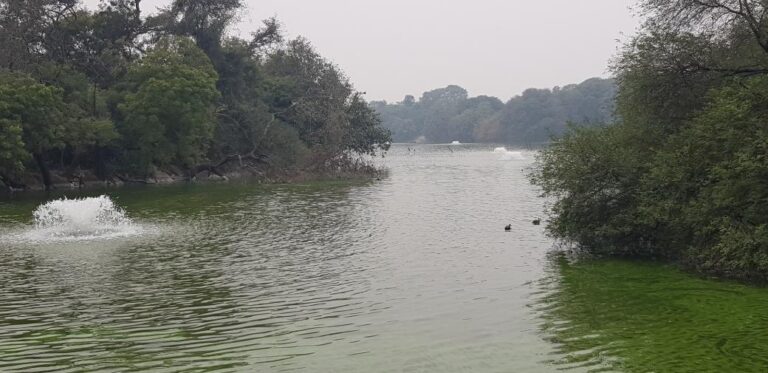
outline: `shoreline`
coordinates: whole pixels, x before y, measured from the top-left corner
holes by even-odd
[[[597,254],[592,253],[587,250],[563,246],[553,248],[549,255],[559,256],[564,260],[571,262],[608,261],[613,260],[617,261],[632,262],[654,264],[672,267],[681,272],[697,278],[713,281],[740,284],[760,288],[768,288],[768,274],[761,273],[756,271],[746,271],[742,272],[730,271],[720,268],[705,268],[699,263],[679,258],[648,257],[625,255]]]
[[[220,176],[213,174],[205,175],[204,171],[195,177],[191,178],[179,174],[162,171],[156,173],[153,177],[144,179],[135,179],[117,175],[103,181],[94,177],[81,176],[75,178],[65,177],[60,173],[53,173],[58,181],[47,191],[42,183],[37,179],[37,175],[25,175],[24,182],[33,180],[37,181],[26,185],[26,188],[15,188],[0,182],[0,196],[8,196],[38,193],[82,191],[142,186],[161,186],[187,184],[218,184],[232,182],[246,182],[256,184],[276,185],[283,184],[298,184],[312,182],[346,180],[350,181],[371,179],[377,180],[387,175],[389,169],[370,167],[370,169],[335,170],[335,171],[289,170],[267,170],[258,173],[252,172],[232,171],[224,173]]]

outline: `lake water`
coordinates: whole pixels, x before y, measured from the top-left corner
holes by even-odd
[[[569,261],[552,251],[556,244],[530,220],[543,215],[544,203],[524,176],[533,159],[532,151],[508,152],[480,145],[395,145],[385,159],[376,160],[391,169],[388,176],[373,182],[336,182],[270,186],[236,183],[137,188],[63,193],[71,198],[108,194],[133,222],[126,234],[105,234],[103,238],[83,236],[40,236],[43,227],[33,227],[32,213],[39,204],[62,196],[25,195],[0,201],[0,372],[182,371],[349,372],[471,372],[623,371],[768,371],[768,290],[700,279],[662,265],[616,261]],[[63,208],[84,211],[83,204],[73,203]]]

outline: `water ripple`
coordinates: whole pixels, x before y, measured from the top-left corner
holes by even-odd
[[[56,243],[20,242],[6,232],[29,229],[31,211],[40,201],[0,202],[2,229],[0,243],[0,365],[2,372],[53,371],[151,371],[155,372],[246,371],[531,371],[554,370],[542,362],[552,349],[540,336],[528,306],[532,283],[541,276],[544,254],[552,243],[530,221],[543,207],[521,171],[533,159],[527,151],[508,161],[499,161],[491,146],[460,145],[450,149],[444,146],[420,146],[415,155],[396,145],[385,162],[392,175],[376,183],[325,183],[287,186],[211,185],[105,191],[122,207],[137,225],[155,228],[152,235]],[[501,228],[512,222],[516,232],[506,234]],[[730,341],[720,347],[726,350],[732,346]]]

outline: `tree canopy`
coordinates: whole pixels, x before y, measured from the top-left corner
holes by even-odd
[[[530,89],[504,103],[497,98],[488,96],[469,97],[466,90],[454,85],[424,93],[418,101],[412,96],[406,96],[400,103],[390,104],[382,101],[370,103],[381,114],[384,126],[392,131],[394,140],[402,142],[421,141],[440,143],[455,141],[518,144],[545,143],[553,136],[563,135],[569,122],[590,125],[610,122],[614,111],[613,102],[616,88],[612,79],[593,78],[581,83],[548,89]]]
[[[40,0],[30,1],[0,0],[0,183],[21,187],[32,171],[40,174],[41,183],[50,189],[55,175],[75,175],[91,171],[101,179],[149,178],[159,170],[194,177],[201,171],[218,174],[237,167],[250,172],[338,169],[357,163],[360,155],[370,155],[385,151],[391,138],[378,117],[338,67],[317,53],[307,39],[285,40],[279,21],[270,18],[247,39],[229,35],[228,28],[242,10],[241,1],[177,0],[151,17],[142,16],[140,0],[103,0],[96,11],[87,10],[78,0]]]
[[[618,85],[617,102],[617,120],[614,124],[588,130],[573,129],[541,153],[531,179],[541,187],[544,195],[553,198],[550,232],[592,253],[675,260],[705,272],[759,281],[768,280],[768,222],[764,213],[768,208],[768,146],[766,90],[768,86],[768,15],[765,2],[744,0],[687,0],[677,1],[645,0],[640,3],[649,18],[641,33],[626,45],[615,61],[614,68]]]

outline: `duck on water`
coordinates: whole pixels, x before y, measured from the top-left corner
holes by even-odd
[[[537,226],[541,224],[541,219],[537,217],[532,222],[533,225],[537,225]],[[513,225],[509,224],[504,227],[504,230],[508,232],[511,231],[512,226]]]

